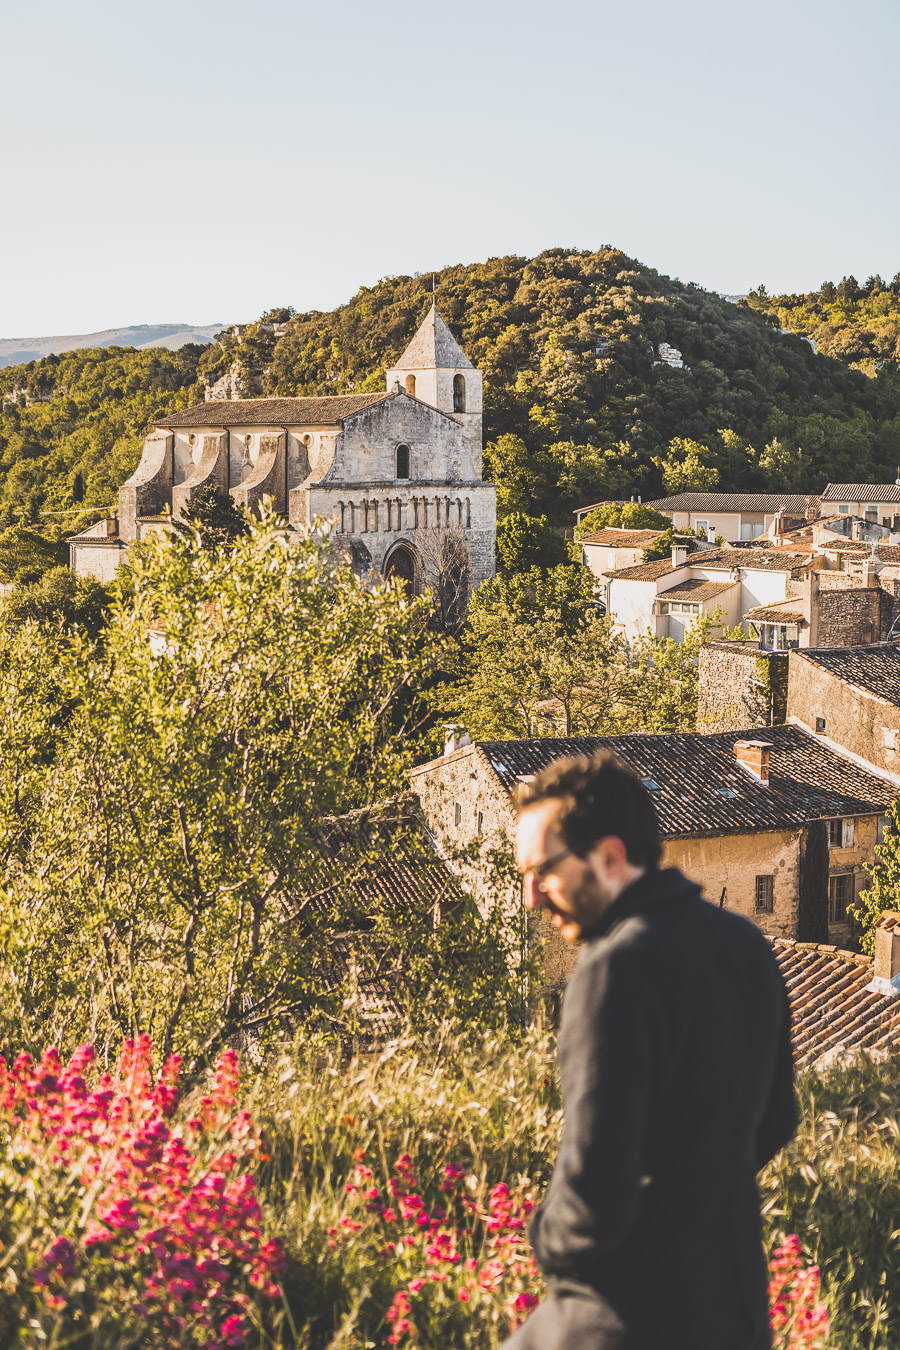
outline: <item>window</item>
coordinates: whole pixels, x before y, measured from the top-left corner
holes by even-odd
[[[696,529],[698,534],[702,534],[709,538],[710,536],[710,526],[708,520],[698,520],[696,523]]]
[[[699,614],[700,607],[699,603],[674,602],[660,602],[660,606],[659,610],[660,614]]]
[[[828,908],[828,923],[844,922],[846,918],[847,905],[852,900],[852,873],[846,873],[829,877]]]
[[[410,451],[407,445],[402,444],[397,447],[396,454],[396,479],[409,479],[410,475]]]
[[[454,823],[457,828],[462,824],[462,804],[456,801],[454,808]]]
[[[461,374],[456,374],[453,380],[453,412],[466,412],[466,402],[465,379]]]
[[[884,843],[887,820],[886,814],[882,814],[877,817],[876,836],[876,842],[880,844]]]
[[[651,777],[642,779],[643,784],[648,791],[655,792],[660,790],[660,786],[656,780]]]
[[[823,717],[815,717],[815,730],[817,734],[821,734],[825,732],[826,726],[826,719]]]
[[[840,504],[836,507],[839,514],[849,514],[850,508],[848,504]]]
[[[839,819],[829,821],[829,844],[831,848],[852,847],[854,840],[854,819]]]
[[[405,380],[405,391],[410,396],[415,397],[416,391],[416,377],[412,374],[408,374]]]
[[[740,537],[741,541],[749,541],[752,537],[752,528],[751,524],[747,524],[741,523],[740,528]]]
[[[774,875],[756,875],[755,889],[756,911],[761,912],[772,913],[774,908]]]

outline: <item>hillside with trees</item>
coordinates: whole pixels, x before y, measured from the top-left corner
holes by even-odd
[[[820,353],[869,374],[875,374],[884,364],[900,362],[900,272],[888,283],[876,274],[861,285],[853,275],[845,276],[837,283],[826,280],[817,291],[804,294],[769,295],[764,285],[751,292],[742,303],[775,319],[781,328],[814,340]]]
[[[595,499],[695,488],[817,490],[828,480],[894,478],[900,457],[900,376],[892,360],[876,371],[851,368],[841,354],[816,354],[802,336],[777,331],[791,325],[764,311],[757,292],[741,305],[664,276],[611,247],[592,252],[553,248],[532,259],[513,256],[446,268],[435,276],[436,303],[468,355],[485,373],[485,469],[498,484],[501,508],[568,524],[574,505]],[[236,367],[249,393],[289,395],[328,394],[383,388],[384,372],[403,350],[431,303],[432,276],[386,278],[328,313],[275,309],[212,346],[167,351],[87,350],[0,370],[0,520],[36,519],[41,511],[104,506],[137,461],[141,433],[156,413],[199,401],[209,383]],[[659,358],[664,342],[682,353],[682,368]]]

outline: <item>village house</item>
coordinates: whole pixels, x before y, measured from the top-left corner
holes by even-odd
[[[669,637],[681,642],[687,629],[702,616],[721,611],[721,626],[737,627],[748,613],[781,602],[802,591],[799,583],[810,575],[815,565],[812,551],[771,550],[726,548],[689,554],[684,545],[675,545],[669,558],[621,569],[607,580],[604,597],[608,612],[616,628],[630,645],[644,636]],[[778,619],[782,625],[795,621]]]
[[[893,531],[900,531],[900,480],[893,484],[829,483],[821,495],[820,501],[825,512],[863,518],[867,521]]]
[[[800,877],[809,826],[813,820],[827,820],[830,845],[828,912],[830,940],[843,947],[854,943],[847,908],[867,885],[876,843],[882,839],[885,813],[895,798],[895,786],[799,726],[779,726],[757,733],[650,735],[643,734],[460,744],[452,733],[444,756],[412,770],[411,783],[432,833],[447,852],[475,849],[476,856],[461,864],[465,882],[484,906],[496,888],[490,864],[508,848],[514,833],[517,797],[522,787],[555,758],[610,748],[641,778],[653,796],[664,842],[664,865],[676,865],[703,884],[707,899],[748,916],[772,937],[796,938]],[[549,924],[542,923],[545,979],[552,985],[565,981],[573,955]],[[506,882],[502,903],[511,910],[522,904],[519,885]]]
[[[702,645],[699,657],[698,729],[704,731],[763,730],[767,736],[772,727],[786,724],[798,726],[841,755],[900,788],[900,647],[893,642],[831,648],[827,647],[780,652],[762,651],[750,643],[717,641]]]
[[[660,537],[660,530],[650,529],[605,528],[579,539],[581,561],[592,573],[597,580],[598,588],[605,594],[606,583],[613,573],[640,564],[643,560],[644,552],[652,547]]]
[[[208,402],[157,420],[145,442],[139,468],[120,488],[118,514],[69,539],[71,566],[76,573],[110,581],[130,544],[180,518],[194,491],[211,484],[252,511],[268,496],[293,531],[313,526],[317,520],[333,522],[334,538],[361,576],[399,576],[418,592],[449,530],[464,539],[468,555],[468,577],[471,588],[493,575],[496,528],[495,487],[482,481],[482,376],[461,350],[433,305],[406,350],[386,375],[386,391],[321,397],[230,399]]]

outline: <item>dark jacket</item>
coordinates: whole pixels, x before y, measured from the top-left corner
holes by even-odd
[[[536,1257],[555,1294],[515,1338],[515,1346],[549,1350],[566,1345],[585,1350],[749,1350],[769,1346],[766,1271],[755,1173],[789,1140],[796,1126],[788,999],[771,948],[755,924],[702,900],[699,888],[673,868],[644,875],[618,898],[587,938],[565,993],[559,1042],[565,1121],[557,1164],[545,1198],[533,1217],[530,1236]]]

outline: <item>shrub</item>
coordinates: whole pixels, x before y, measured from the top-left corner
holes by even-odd
[[[165,1346],[201,1346],[210,1350],[245,1344],[281,1292],[276,1281],[284,1263],[280,1243],[261,1239],[261,1211],[248,1169],[262,1142],[247,1112],[236,1110],[237,1068],[235,1053],[226,1050],[218,1062],[213,1089],[188,1113],[178,1086],[179,1060],[171,1056],[153,1078],[149,1039],[125,1042],[117,1075],[94,1072],[94,1049],[83,1045],[63,1067],[55,1049],[48,1049],[37,1064],[22,1053],[10,1068],[0,1059],[0,1211],[4,1312],[7,1329],[26,1325],[51,1344],[77,1342],[88,1333],[91,1350],[143,1341]]]

